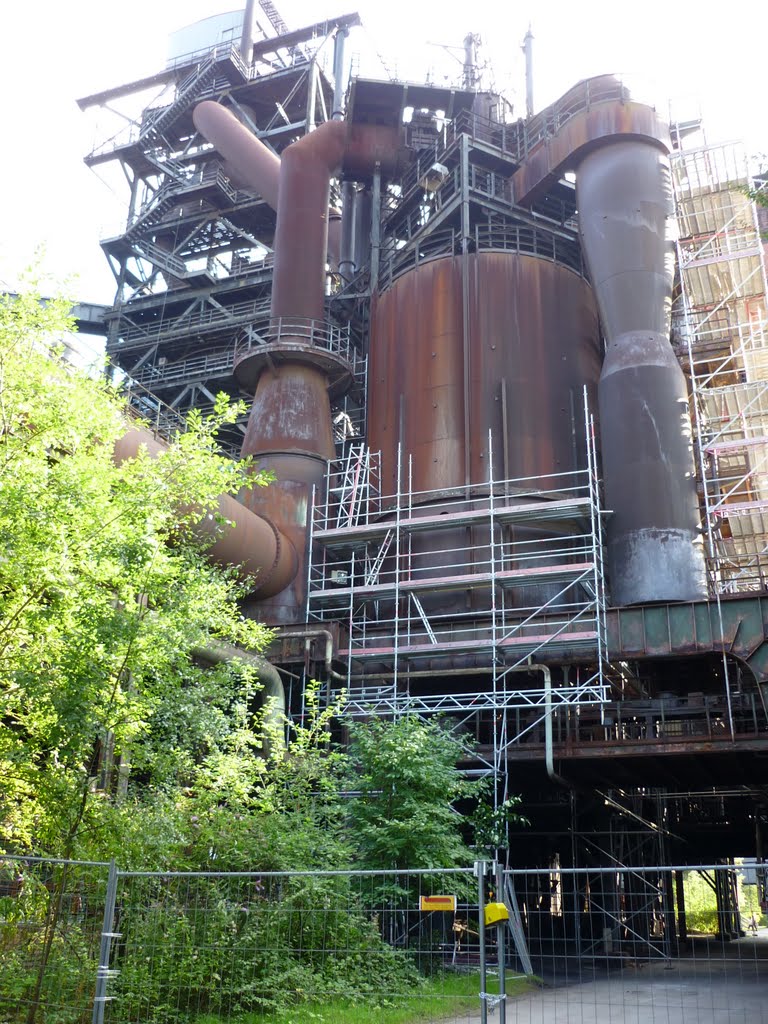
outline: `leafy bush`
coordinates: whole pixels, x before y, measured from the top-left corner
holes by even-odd
[[[217,878],[132,879],[128,904],[121,906],[119,927],[123,937],[114,962],[121,972],[114,990],[120,1019],[140,1020],[149,1024],[177,1024],[204,1012],[229,1016],[252,1012],[274,1012],[304,1001],[327,998],[373,998],[383,991],[401,992],[418,984],[418,974],[407,957],[382,942],[375,924],[358,907],[347,876],[282,876],[261,880],[254,875],[245,879]]]

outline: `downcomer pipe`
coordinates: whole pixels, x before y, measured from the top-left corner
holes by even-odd
[[[206,100],[196,105],[193,111],[193,121],[196,129],[217,151],[224,160],[226,169],[238,183],[259,194],[272,209],[278,210],[281,166],[281,159],[243,124],[237,118],[229,109],[216,102]],[[340,244],[341,226],[337,211],[329,210],[329,229],[327,247],[328,259],[334,266],[338,263]]]
[[[208,557],[217,564],[225,566],[240,565],[241,574],[252,581],[252,594],[267,598],[285,589],[295,576],[298,568],[298,558],[291,542],[270,520],[251,511],[230,495],[224,493],[219,500],[217,512],[206,515],[194,527],[195,536],[201,540],[212,543],[208,550]],[[145,428],[131,428],[114,445],[113,458],[118,465],[137,456],[143,447],[152,458],[167,450],[168,446]]]
[[[282,324],[280,340],[271,347],[272,365],[259,372],[242,452],[257,457],[261,466],[273,470],[278,481],[268,488],[252,492],[250,506],[265,510],[294,543],[303,569],[306,564],[307,515],[313,491],[323,492],[327,464],[335,454],[325,354],[306,345],[306,324],[318,325],[322,331],[325,318],[325,256],[328,237],[330,181],[343,169],[349,178],[370,175],[377,166],[392,167],[397,161],[399,133],[396,129],[328,121],[284,150],[281,163],[271,311],[273,324]],[[300,571],[292,587],[259,610],[274,625],[303,621],[306,592],[305,572]]]

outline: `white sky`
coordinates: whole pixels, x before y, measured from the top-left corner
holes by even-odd
[[[674,117],[704,116],[709,142],[744,138],[751,153],[768,152],[768,126],[765,120],[765,51],[768,46],[768,6],[712,4],[707,0],[649,0],[631,5],[620,0],[503,0],[420,2],[416,0],[274,0],[290,28],[358,9],[367,29],[350,37],[350,51],[373,45],[400,77],[422,80],[428,67],[434,66],[436,80],[461,72],[459,63],[435,43],[459,47],[467,31],[479,32],[485,44],[481,55],[494,64],[497,86],[513,90],[518,113],[524,108],[522,41],[529,22],[534,35],[535,108],[549,104],[580,78],[608,72],[637,73],[651,81],[655,97],[672,99]],[[0,284],[12,286],[40,243],[46,246],[45,266],[60,278],[76,274],[75,292],[84,299],[111,303],[115,284],[97,242],[124,222],[128,188],[110,188],[82,164],[82,157],[105,138],[94,134],[93,120],[76,106],[75,98],[158,71],[164,66],[168,33],[198,19],[244,6],[234,0],[89,0],[6,0],[2,17],[4,52],[0,66],[5,144],[0,166]],[[375,63],[362,69],[373,76],[387,77]]]

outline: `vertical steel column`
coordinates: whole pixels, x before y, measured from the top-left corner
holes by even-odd
[[[243,24],[240,45],[240,52],[243,60],[247,67],[251,66],[253,59],[253,27],[255,0],[246,0],[246,4],[243,17]]]
[[[370,287],[372,293],[378,289],[381,237],[381,174],[379,165],[377,164],[373,177],[372,199],[371,206],[371,246],[370,269]]]
[[[460,167],[461,179],[460,183],[461,193],[461,266],[462,288],[462,340],[463,362],[464,437],[464,481],[467,489],[471,482],[471,460],[470,449],[471,411],[470,405],[471,385],[469,286],[469,270],[468,261],[470,232],[469,209],[469,170],[468,137],[465,132],[461,136]]]
[[[524,39],[524,43],[522,49],[525,56],[525,74],[526,96],[526,117],[529,118],[533,115],[534,110],[533,95],[533,56],[532,49],[533,37],[530,25]]]
[[[306,132],[310,132],[316,127],[317,88],[318,84],[318,70],[316,60],[313,59],[308,69],[308,81],[306,111],[305,117],[306,121]]]
[[[349,31],[346,27],[337,30],[334,41],[334,87],[331,118],[335,120],[342,119],[344,113],[345,83],[344,68],[345,44]]]
[[[108,998],[106,994],[107,982],[111,974],[109,963],[112,939],[116,937],[114,931],[114,921],[117,889],[118,873],[114,859],[110,861],[101,936],[100,948],[92,1015],[92,1024],[103,1024],[105,1003]]]
[[[395,524],[395,564],[393,613],[394,617],[393,656],[393,695],[397,705],[398,687],[398,663],[400,630],[399,626],[400,606],[401,536],[400,526],[401,518],[402,477],[402,444],[399,443],[397,453],[397,486]]]

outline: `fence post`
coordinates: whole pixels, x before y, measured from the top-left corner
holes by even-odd
[[[487,1024],[487,973],[484,912],[485,908],[485,885],[486,865],[485,861],[476,861],[475,866],[475,872],[478,882],[478,929],[480,960],[480,1018],[481,1024]]]
[[[499,978],[499,1024],[506,1024],[506,961],[505,924],[502,920],[496,925],[497,935],[498,964]],[[495,900],[504,901],[504,870],[501,862],[495,861]]]
[[[107,985],[110,974],[109,963],[112,937],[115,938],[114,927],[118,873],[114,859],[109,863],[109,868],[103,920],[92,1017],[92,1024],[103,1024]]]

